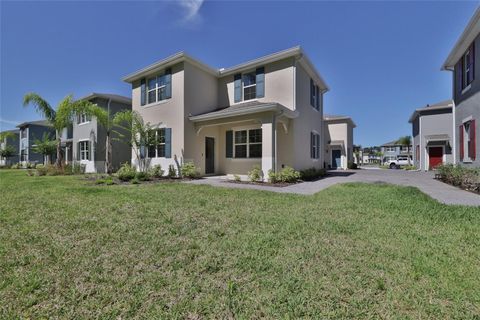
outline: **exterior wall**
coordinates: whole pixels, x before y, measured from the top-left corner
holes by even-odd
[[[293,110],[294,102],[294,58],[289,58],[283,60],[264,65],[265,71],[265,98],[253,99],[262,102],[277,102]],[[234,105],[234,74],[220,78],[218,81],[218,107],[224,107]],[[251,70],[247,70],[247,72],[256,70],[253,67]],[[309,95],[306,96],[309,100]]]
[[[98,134],[98,125],[96,119],[92,117],[91,121],[85,123],[79,124],[75,123],[73,131],[73,159],[83,165],[85,165],[85,172],[90,173],[96,172],[99,165],[103,167],[103,163],[97,159],[97,154],[96,150],[100,140]],[[92,152],[92,160],[80,160],[80,156],[78,153],[78,142],[86,140],[92,141],[93,150],[89,150]]]
[[[456,105],[455,112],[455,131],[456,159],[457,163],[469,167],[480,167],[480,99],[480,94],[478,91],[476,94],[472,95],[467,99],[460,102],[460,104]],[[476,159],[472,162],[464,162],[460,161],[460,143],[459,126],[463,124],[464,120],[468,119],[470,117],[476,120]],[[480,59],[476,62],[476,67],[480,65]],[[480,79],[475,79],[474,82],[476,81],[480,84]]]
[[[428,146],[444,146],[444,156],[443,163],[453,163],[453,156],[452,151],[453,141],[452,137],[453,133],[453,120],[451,112],[447,113],[443,112],[437,112],[424,115],[425,114],[420,115],[420,140],[419,138],[420,152],[419,169],[424,170],[428,170],[429,159],[428,158]],[[437,135],[440,134],[447,134],[450,138],[448,143],[440,142],[430,142],[427,146],[427,141],[426,136],[433,135]],[[416,149],[416,145],[414,145],[413,149]]]
[[[332,167],[332,150],[341,150],[341,168],[346,170],[348,167],[348,162],[353,160],[353,127],[346,122],[338,121],[325,121],[324,144],[326,147],[324,150],[325,157],[325,161],[328,168]],[[339,146],[330,146],[328,143],[332,141],[343,141],[344,144],[343,147]]]
[[[132,109],[140,114],[144,120],[152,125],[161,127],[172,128],[172,133],[171,158],[157,158],[151,159],[150,165],[160,164],[163,169],[167,171],[169,165],[177,166],[175,159],[180,163],[183,162],[185,134],[184,128],[185,118],[189,114],[185,114],[184,109],[185,96],[184,93],[184,63],[180,63],[171,67],[172,71],[172,97],[166,100],[141,106],[141,84],[140,80],[136,81],[132,84]],[[137,160],[133,149],[131,156],[133,166],[137,164]]]
[[[474,73],[474,78],[471,84],[469,89],[463,90],[459,81],[456,80],[460,78],[461,70],[461,63],[459,62],[455,65],[453,79],[453,92],[454,100],[456,105],[460,105],[464,101],[468,99],[476,94],[480,91],[480,81],[479,77],[480,73],[480,35],[474,40],[475,46],[474,52],[475,56]]]
[[[412,145],[412,161],[413,165],[417,168],[420,168],[420,156],[417,156],[417,145],[419,151],[420,147],[420,128],[419,117],[416,117],[412,123],[412,138],[413,136]]]
[[[0,157],[0,165],[9,165],[13,164],[18,163],[19,159],[19,145],[20,147],[19,138],[19,132],[17,131],[12,131],[14,135],[14,137],[10,137],[5,139],[4,141],[0,141],[0,149],[2,149],[7,146],[8,146],[14,147],[15,151],[13,156],[7,159]]]
[[[295,68],[296,72],[295,81],[296,87],[295,98],[296,96],[295,110],[299,112],[299,116],[292,120],[291,133],[293,136],[293,144],[291,148],[294,157],[293,166],[296,170],[301,170],[313,167],[319,168],[323,168],[325,164],[324,152],[319,152],[319,159],[311,159],[310,154],[310,135],[312,131],[316,131],[320,136],[320,150],[324,150],[324,139],[322,136],[324,132],[323,127],[323,102],[319,111],[310,105],[310,77],[300,64],[296,64]]]
[[[28,147],[27,154],[27,162],[34,163],[44,163],[44,155],[40,154],[33,151],[34,140],[42,138],[44,133],[49,133],[51,138],[54,139],[55,137],[55,131],[53,128],[44,126],[34,125],[29,125],[26,127],[20,129],[27,130],[27,137],[25,142]],[[22,139],[20,139],[19,146],[20,150],[22,143]]]

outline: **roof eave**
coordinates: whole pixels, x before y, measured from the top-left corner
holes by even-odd
[[[190,116],[189,120],[196,122],[207,121],[221,119],[238,116],[249,115],[262,112],[276,111],[280,111],[288,117],[290,118],[294,118],[298,117],[298,112],[290,110],[286,108],[276,104],[268,104],[270,105],[259,106],[261,107],[240,108],[231,112],[227,113],[221,113],[215,114],[214,112],[195,116]]]

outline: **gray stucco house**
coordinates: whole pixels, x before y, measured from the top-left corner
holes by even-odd
[[[453,136],[454,132],[453,127],[453,116],[452,114],[453,100],[447,100],[432,105],[428,105],[422,108],[416,109],[411,116],[409,121],[412,125],[413,146],[414,158],[414,165],[421,170],[430,170],[441,164],[450,163],[454,162],[453,156],[454,150]]]
[[[55,139],[55,130],[49,122],[45,120],[35,121],[25,122],[18,125],[19,131],[19,162],[23,164],[30,163],[38,164],[39,163],[44,163],[44,155],[37,153],[33,150],[34,141],[37,139],[42,139],[44,133],[49,134],[52,139]]]
[[[85,166],[85,172],[90,173],[101,173],[105,172],[106,149],[105,145],[106,139],[106,129],[98,123],[95,118],[83,114],[76,117],[73,125],[71,138],[67,135],[66,139],[61,139],[65,149],[65,157],[66,162],[73,161],[81,164]],[[120,95],[100,93],[93,93],[80,99],[89,101],[109,111],[112,118],[118,112],[127,110],[131,110],[131,99]],[[122,163],[130,162],[131,158],[131,150],[129,145],[112,138],[112,165],[114,170],[118,169]],[[112,137],[116,135],[112,134]]]
[[[14,164],[19,162],[19,135],[20,131],[17,129],[13,129],[15,130],[7,130],[0,132],[3,133],[9,132],[14,136],[4,138],[0,143],[0,149],[4,149],[8,146],[10,146],[15,149],[15,153],[14,154],[11,158],[7,159],[0,157],[0,164],[1,166]]]
[[[407,147],[406,145],[402,145],[397,142],[397,140],[383,144],[380,147],[382,154],[382,158],[381,162],[384,163],[392,160],[396,160],[398,156],[412,156],[412,146]]]
[[[455,144],[453,162],[466,166],[480,166],[480,143],[477,139],[477,128],[480,117],[480,80],[478,75],[480,75],[480,64],[475,63],[480,60],[480,51],[479,47],[480,43],[480,7],[475,13],[451,51],[441,69],[452,71],[453,79],[453,98],[454,102],[453,115],[455,126],[453,137]]]

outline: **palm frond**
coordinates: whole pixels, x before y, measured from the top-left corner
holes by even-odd
[[[50,104],[39,95],[35,93],[31,92],[26,94],[23,99],[23,106],[25,107],[31,104],[35,107],[36,111],[42,114],[45,118],[47,120],[53,125],[55,125],[56,117],[56,113],[54,109],[50,106]]]

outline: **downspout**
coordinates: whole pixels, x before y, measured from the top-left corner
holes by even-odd
[[[455,102],[453,99],[452,110],[452,118],[453,123],[452,130],[452,146],[453,160],[453,164],[456,165],[457,164],[456,157],[456,107]]]

